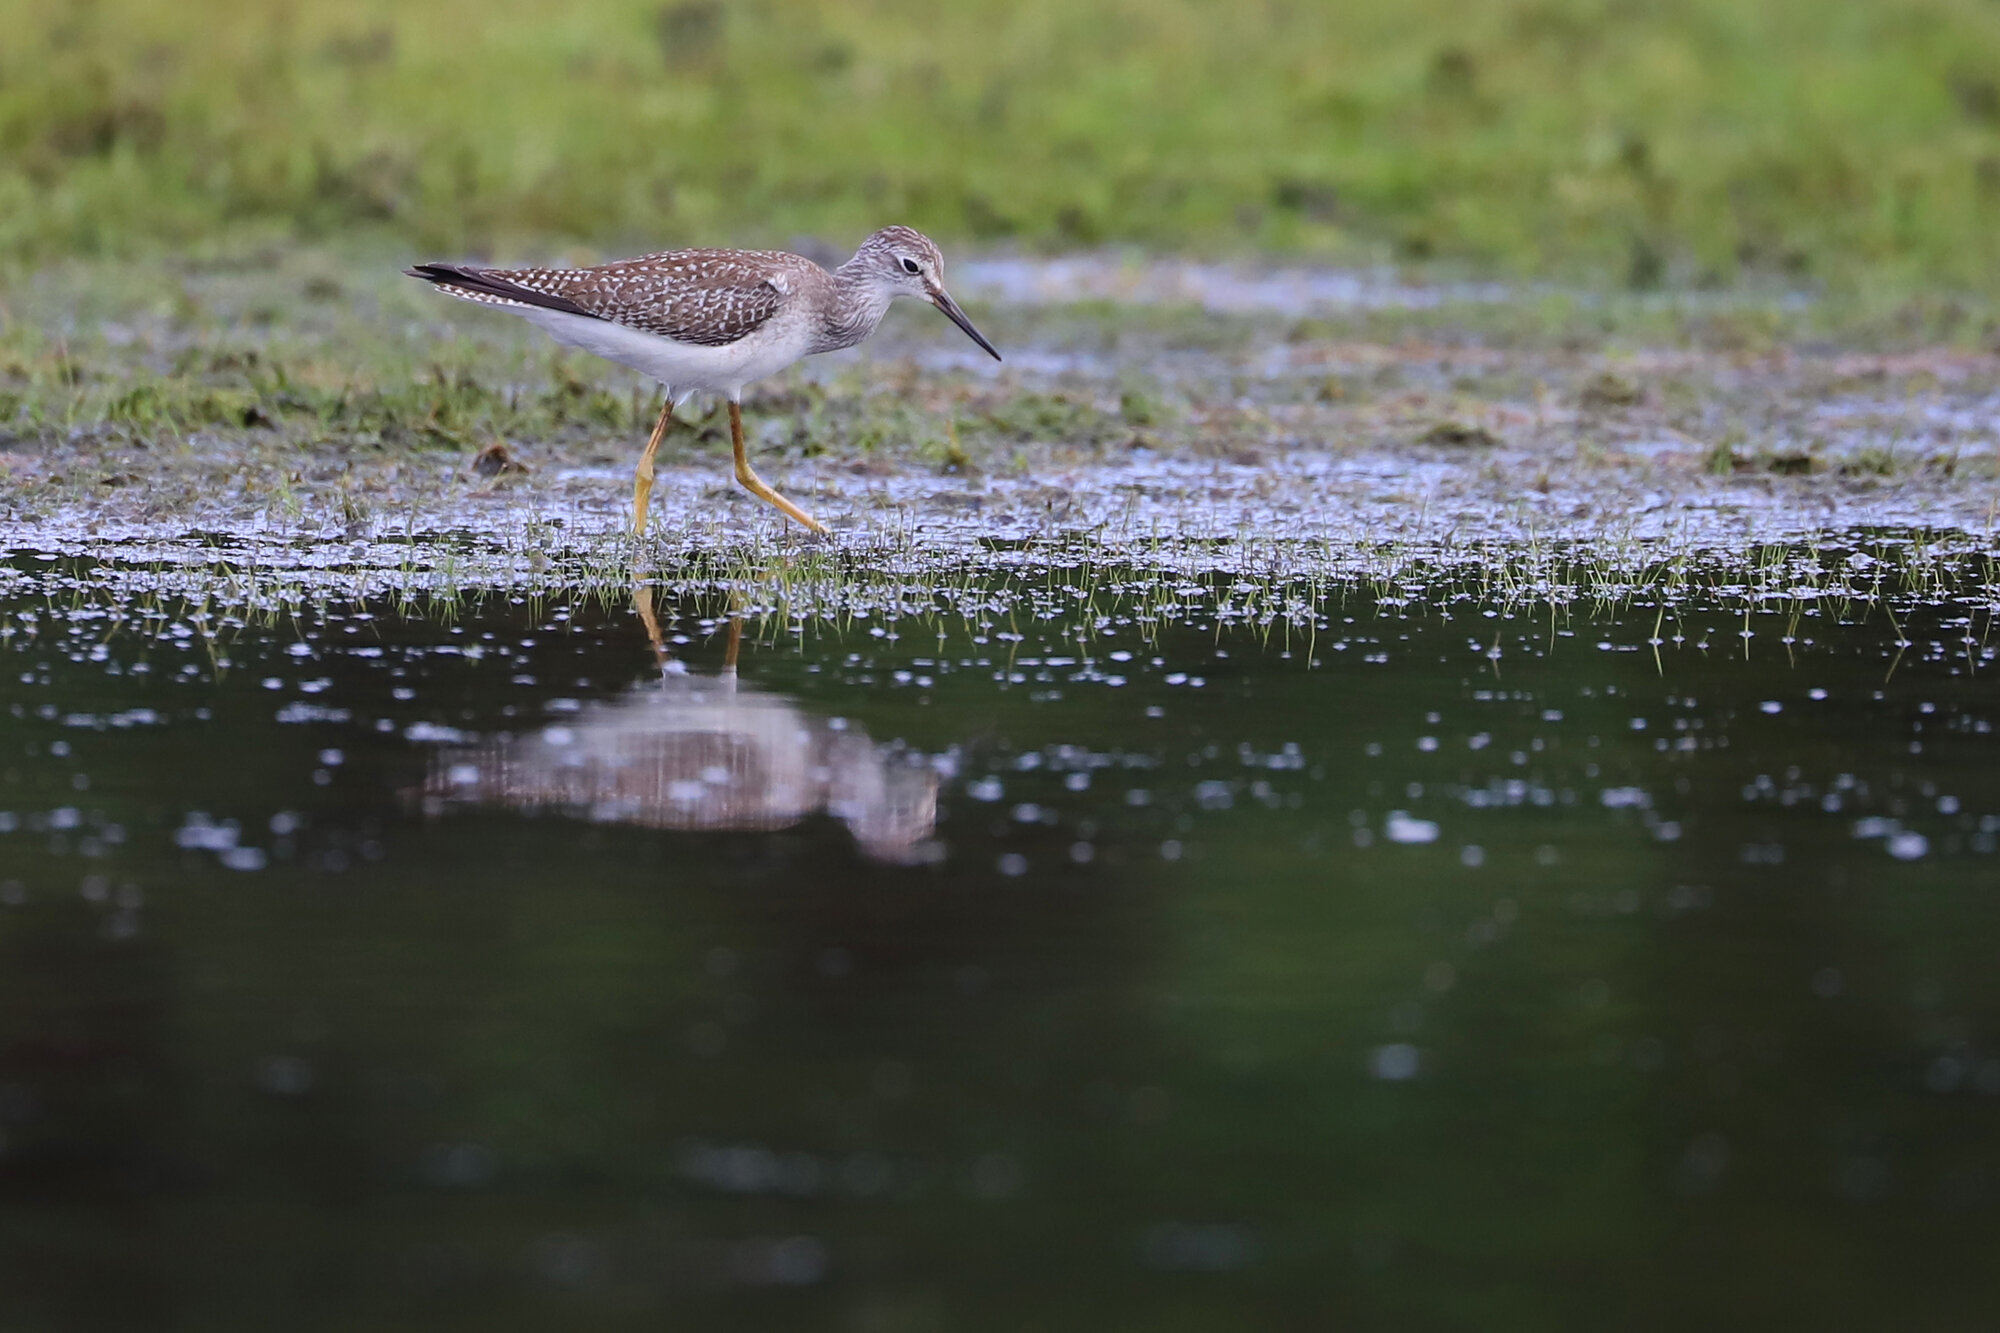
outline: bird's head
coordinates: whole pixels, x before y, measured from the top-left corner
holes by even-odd
[[[910,227],[892,226],[877,231],[863,243],[852,264],[862,270],[870,284],[892,296],[916,297],[935,306],[996,360],[1002,359],[995,347],[976,329],[943,286],[944,259],[938,246],[928,237]]]

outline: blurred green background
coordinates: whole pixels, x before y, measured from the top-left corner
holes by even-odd
[[[275,0],[7,0],[0,7],[0,256],[17,267],[58,258],[376,230],[435,252],[789,241],[806,234],[843,242],[892,219],[953,239],[1051,249],[1110,244],[1217,253],[1265,250],[1637,287],[1767,280],[1839,290],[1994,290],[2000,277],[2000,6],[1989,0],[1412,0],[1391,5],[1275,0],[956,0],[450,0],[289,3]]]

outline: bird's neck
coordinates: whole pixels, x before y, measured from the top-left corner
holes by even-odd
[[[818,351],[830,351],[854,346],[871,335],[884,317],[893,299],[893,294],[869,278],[856,257],[832,272],[831,276],[835,298],[827,310]]]

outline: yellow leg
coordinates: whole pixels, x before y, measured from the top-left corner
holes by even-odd
[[[750,492],[769,503],[814,533],[824,534],[828,531],[823,525],[773,490],[760,479],[751,467],[748,461],[739,403],[731,401],[728,406],[733,438],[736,479]]]
[[[654,478],[654,457],[671,419],[673,400],[669,395],[635,470],[634,517],[634,536],[643,535],[647,523],[649,500]]]

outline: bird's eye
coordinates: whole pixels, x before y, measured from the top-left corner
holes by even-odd
[[[921,266],[914,260],[907,257],[901,258],[901,266],[906,273],[913,275],[917,275],[921,273]]]

